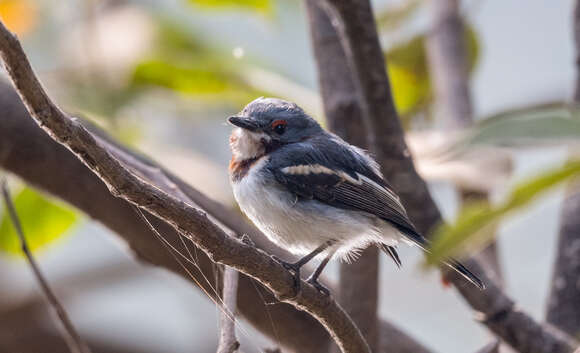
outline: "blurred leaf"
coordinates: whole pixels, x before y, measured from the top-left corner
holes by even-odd
[[[0,0],[0,18],[5,23],[6,27],[20,36],[24,35],[32,30],[36,24],[38,18],[36,4],[30,0]]]
[[[137,66],[133,75],[133,83],[135,86],[146,85],[154,85],[171,89],[188,95],[197,96],[208,99],[237,101],[243,103],[259,94],[254,91],[240,80],[237,80],[235,74],[226,72],[209,64],[197,65],[194,63],[187,65],[180,66],[174,63],[156,60],[152,60],[143,62]]]
[[[465,22],[465,38],[466,42],[465,42],[467,54],[468,68],[469,74],[473,73],[478,64],[479,59],[480,55],[480,51],[479,38],[477,33],[473,27],[469,23]]]
[[[197,5],[201,7],[212,9],[242,9],[251,10],[263,13],[267,13],[271,12],[272,8],[272,0],[188,0],[189,3]]]
[[[237,106],[246,103],[257,96],[268,95],[264,92],[251,87],[242,76],[242,66],[233,57],[230,52],[226,55],[221,51],[212,47],[183,28],[175,24],[161,20],[158,34],[151,59],[145,59],[136,66],[128,89],[133,90],[148,87],[162,87],[197,99],[201,99],[208,103],[215,103],[221,106],[225,103],[232,103]]]
[[[472,203],[465,206],[461,211],[456,222],[452,225],[444,224],[436,230],[433,244],[431,248],[432,252],[427,257],[427,265],[434,265],[449,257],[454,256],[465,250],[469,246],[480,245],[485,239],[480,238],[484,234],[496,234],[492,232],[485,232],[489,227],[493,227],[506,216],[531,204],[538,196],[554,189],[570,179],[580,176],[580,161],[569,161],[564,166],[544,173],[519,184],[514,188],[507,199],[501,205],[493,207],[486,203]]]
[[[501,113],[485,119],[478,123],[465,138],[461,140],[455,148],[463,148],[467,146],[480,144],[503,145],[536,144],[542,142],[553,142],[560,143],[567,139],[580,139],[580,114],[577,109],[558,102],[554,103],[522,108]]]
[[[432,97],[432,87],[429,72],[427,55],[425,45],[426,35],[418,35],[405,42],[391,48],[385,55],[389,77],[390,79],[395,105],[400,115],[404,118],[423,110],[431,103]],[[466,45],[468,53],[469,66],[470,74],[475,69],[479,55],[479,47],[477,35],[472,26],[466,25]]]
[[[421,35],[415,37],[408,41],[392,48],[386,53],[387,68],[392,88],[393,98],[398,112],[403,116],[414,113],[423,108],[431,100],[431,85],[430,78],[428,73],[427,60],[424,43],[425,41],[425,36]]]
[[[166,57],[171,57],[187,55],[207,55],[211,52],[210,48],[197,38],[187,29],[177,24],[164,19],[159,19],[158,27],[156,39],[153,50]]]
[[[380,11],[376,19],[377,25],[381,31],[389,31],[397,29],[405,22],[410,20],[422,3],[422,0],[407,0],[396,5],[388,6]]]
[[[75,224],[79,217],[74,211],[59,204],[55,203],[29,188],[25,187],[13,196],[13,201],[24,231],[30,249],[34,251],[52,242],[60,237]],[[0,223],[0,250],[10,253],[20,255],[22,254],[18,238],[7,212],[2,212]]]

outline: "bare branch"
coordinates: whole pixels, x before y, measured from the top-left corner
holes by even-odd
[[[320,8],[317,0],[306,0],[306,6],[309,19],[312,43],[318,70],[318,76],[326,117],[330,130],[352,144],[365,148],[368,146],[365,127],[361,117],[360,107],[355,92],[356,88],[343,50],[337,35],[326,13]],[[351,264],[341,263],[338,300],[360,329],[373,352],[378,352],[379,341],[378,326],[378,279],[379,267],[378,252],[376,247],[372,247],[362,252],[357,261]]]
[[[441,116],[447,118],[446,125],[454,128],[459,128],[471,126],[472,120],[472,106],[468,78],[468,65],[465,36],[464,24],[459,12],[460,1],[456,0],[430,0],[433,27],[427,38],[427,49],[430,72],[433,78],[435,89],[436,103],[441,109]]]
[[[19,239],[21,246],[23,252],[45,297],[57,315],[64,329],[63,336],[71,352],[76,353],[90,353],[89,347],[82,339],[76,330],[64,308],[60,303],[58,299],[48,284],[28,246],[22,227],[8,190],[6,183],[6,178],[0,179],[0,186],[2,190],[2,194],[8,215],[14,227]]]
[[[575,51],[576,59],[575,57],[576,69],[576,77],[574,91],[573,99],[574,103],[580,103],[580,2],[577,0],[575,3],[573,18],[573,34],[575,47]]]
[[[372,140],[371,148],[381,163],[386,177],[394,186],[408,210],[411,219],[423,234],[428,234],[431,229],[442,221],[441,216],[429,193],[425,183],[416,172],[405,142],[403,132],[392,103],[392,97],[371,7],[369,1],[325,0],[324,6],[338,31],[361,94],[360,101],[364,119],[370,133],[375,135]],[[483,323],[508,343],[521,352],[571,352],[575,346],[574,342],[569,338],[555,334],[521,311],[515,310],[513,301],[505,295],[497,285],[485,276],[480,265],[475,260],[470,260],[465,264],[475,273],[479,275],[488,286],[487,290],[481,291],[465,282],[461,277],[453,273],[449,273],[449,278],[476,312],[480,313],[484,318]]]
[[[238,272],[229,267],[224,266],[223,271],[223,290],[222,288],[223,307],[220,316],[220,336],[218,346],[217,353],[231,353],[236,352],[240,345],[236,338],[235,328],[236,301],[238,282]]]
[[[574,337],[580,338],[580,281],[578,275],[580,271],[580,219],[578,215],[580,211],[580,181],[574,181],[568,186],[562,206],[556,258],[552,276],[551,287],[548,303],[547,321],[567,333]],[[574,14],[574,33],[576,57],[576,79],[573,100],[573,104],[580,105],[580,1],[576,0]],[[577,155],[576,151],[569,152]]]
[[[183,236],[191,240],[215,262],[228,265],[258,280],[272,291],[277,298],[311,314],[324,326],[335,340],[343,352],[369,352],[369,348],[357,327],[336,302],[320,293],[306,282],[302,281],[302,290],[298,293],[293,292],[293,277],[277,262],[265,253],[234,238],[230,237],[220,228],[208,219],[205,213],[185,203],[150,184],[133,174],[97,142],[94,136],[87,131],[78,121],[68,118],[48,97],[33,73],[29,63],[16,37],[0,23],[0,50],[8,72],[18,92],[30,113],[41,127],[55,139],[71,150],[95,173],[104,181],[113,195],[124,199],[166,221]]]
[[[560,219],[560,227],[555,265],[554,267],[548,304],[547,321],[567,333],[574,337],[580,337],[580,284],[579,280],[580,266],[580,216],[580,182],[573,182],[567,188],[565,200],[563,201]]]

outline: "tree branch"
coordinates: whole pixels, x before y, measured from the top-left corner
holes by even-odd
[[[327,122],[330,130],[338,135],[348,142],[363,148],[368,146],[366,132],[361,117],[360,107],[354,93],[356,89],[345,55],[337,35],[326,13],[320,8],[317,0],[306,0],[306,7],[310,26],[311,40],[317,64],[318,79]],[[378,252],[376,247],[370,247],[361,253],[356,262],[351,264],[341,263],[339,281],[338,300],[362,332],[372,351],[377,352],[379,343],[378,326],[378,279],[379,267]]]
[[[98,143],[94,136],[87,131],[77,120],[68,118],[47,96],[34,74],[16,37],[0,23],[0,50],[8,72],[18,92],[30,113],[41,127],[55,139],[76,154],[107,186],[112,194],[148,211],[167,222],[181,235],[192,241],[215,262],[230,266],[246,274],[259,281],[273,292],[277,298],[311,314],[326,328],[343,352],[369,352],[369,348],[359,330],[336,302],[320,293],[306,282],[302,281],[302,290],[298,293],[294,293],[292,276],[277,262],[262,251],[229,236],[201,211],[139,178],[123,165]]]
[[[468,65],[465,36],[464,24],[459,12],[459,0],[430,0],[433,27],[427,38],[427,52],[430,72],[434,82],[436,103],[441,109],[441,116],[447,118],[446,125],[454,128],[468,127],[472,125],[472,106],[468,78]]]
[[[556,259],[554,267],[548,304],[547,321],[572,336],[580,339],[580,281],[578,275],[580,271],[580,217],[580,181],[575,181],[568,185],[560,217],[560,226]],[[580,105],[580,1],[576,0],[574,14],[574,31],[576,63],[576,79],[573,100],[574,105]],[[574,151],[569,152],[573,154],[578,154]]]
[[[339,34],[350,65],[355,75],[354,81],[360,89],[360,101],[365,123],[372,136],[371,150],[375,153],[381,164],[386,177],[393,185],[400,196],[417,228],[424,234],[428,234],[431,229],[442,222],[441,216],[429,193],[425,183],[416,172],[404,139],[404,134],[392,103],[392,97],[370,3],[366,1],[332,0],[325,0],[323,4]],[[484,275],[480,265],[475,260],[470,260],[465,264],[475,273],[481,276],[488,287],[486,291],[481,291],[467,283],[457,274],[449,272],[449,278],[475,311],[485,318],[482,322],[490,329],[520,352],[571,352],[576,344],[568,338],[553,333],[522,312],[514,309],[513,301],[504,294],[497,285]]]
[[[223,286],[222,293],[223,306],[220,315],[220,337],[218,345],[217,353],[233,353],[239,348],[240,344],[236,338],[235,329],[236,301],[238,278],[238,272],[229,267],[225,266],[223,268]]]
[[[69,348],[72,353],[89,353],[91,352],[88,346],[82,339],[76,330],[64,308],[60,303],[58,299],[48,284],[28,246],[22,227],[15,208],[12,202],[6,183],[6,178],[0,179],[0,186],[6,209],[17,234],[24,254],[42,291],[50,305],[54,310],[64,329],[64,338]]]
[[[572,336],[580,339],[580,287],[579,283],[580,265],[580,215],[580,182],[576,181],[570,184],[567,188],[560,217],[560,227],[556,257],[551,284],[551,289],[548,304],[547,321]]]

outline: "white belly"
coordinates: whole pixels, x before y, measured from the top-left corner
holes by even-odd
[[[275,181],[265,182],[258,174],[267,160],[265,156],[255,164],[244,178],[233,184],[234,195],[241,209],[270,240],[285,249],[296,254],[304,254],[313,250],[328,240],[335,240],[336,244],[333,250],[337,250],[337,256],[344,258],[353,257],[353,250],[366,247],[370,243],[380,242],[395,246],[399,238],[399,233],[384,221],[364,213],[332,207],[315,200],[297,200],[296,196],[287,191],[280,188]]]

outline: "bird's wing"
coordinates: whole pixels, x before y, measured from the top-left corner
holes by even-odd
[[[307,144],[300,144],[275,152],[271,159],[268,167],[280,185],[301,198],[314,199],[334,207],[357,210],[374,215],[391,224],[410,240],[426,251],[430,251],[428,241],[416,231],[397,195],[382,177],[370,158],[357,150],[353,150],[339,143],[329,146],[326,141],[322,147],[311,142]],[[457,271],[467,279],[481,289],[485,288],[483,282],[460,263],[453,259],[443,262]]]
[[[365,159],[368,156],[359,156],[356,151],[352,151],[342,146],[338,145],[323,150],[312,148],[299,148],[297,153],[291,150],[284,151],[284,160],[278,163],[274,163],[270,168],[276,179],[282,186],[299,197],[316,200],[338,208],[358,210],[374,215],[390,223],[411,240],[420,245],[424,245],[424,238],[417,233],[397,195]]]

